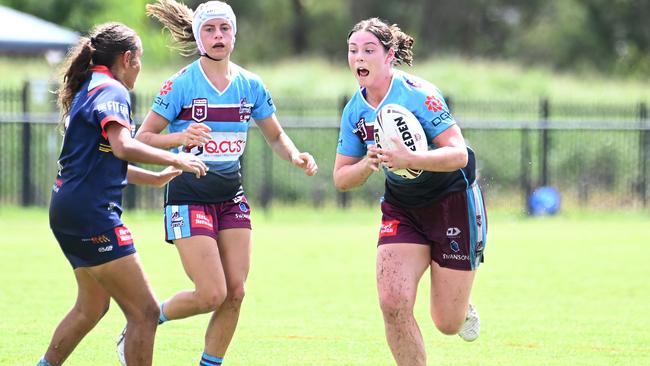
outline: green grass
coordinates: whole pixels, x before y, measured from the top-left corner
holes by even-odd
[[[647,242],[650,235],[647,213],[622,212],[602,214],[568,214],[551,218],[530,219],[496,212],[490,216],[490,234],[485,263],[479,270],[472,297],[480,312],[483,327],[480,339],[471,344],[437,333],[428,316],[428,280],[423,279],[415,312],[424,336],[430,365],[642,365],[650,361],[650,346],[646,343],[650,321],[646,311],[650,297]],[[254,241],[253,261],[240,323],[227,356],[228,365],[392,365],[375,294],[374,275],[375,241],[379,218],[376,209],[352,209],[348,211],[273,208],[270,212],[253,211]],[[76,292],[72,272],[49,231],[46,210],[0,207],[1,250],[0,284],[0,365],[31,365],[44,353],[54,328],[73,302]],[[138,250],[158,296],[164,298],[190,285],[181,268],[174,248],[162,243],[161,217],[157,214],[136,212],[125,216],[125,221],[134,233]],[[164,324],[156,335],[155,366],[196,364],[201,351],[207,315]],[[123,315],[114,303],[108,314],[83,341],[65,365],[116,365],[114,341],[124,323]]]

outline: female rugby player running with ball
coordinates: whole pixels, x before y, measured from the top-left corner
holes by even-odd
[[[468,342],[478,338],[479,318],[469,299],[476,269],[482,260],[486,243],[487,219],[481,192],[475,177],[475,160],[473,151],[466,146],[460,129],[451,115],[439,90],[429,82],[396,69],[393,65],[404,63],[411,64],[413,39],[394,25],[390,26],[379,19],[373,18],[358,22],[348,35],[348,64],[360,87],[344,109],[334,170],[335,187],[343,191],[361,186],[382,165],[386,175],[385,193],[381,203],[382,221],[377,247],[376,276],[379,301],[384,320],[386,337],[397,365],[426,365],[426,355],[422,336],[413,314],[413,309],[419,281],[426,270],[430,268],[430,312],[436,326],[443,334],[458,334]],[[429,151],[411,152],[397,136],[392,141],[399,146],[391,151],[376,148],[373,137],[374,122],[381,107],[392,103],[402,105],[414,114],[422,125],[429,145]],[[392,172],[399,169],[424,170],[415,179],[406,179]]]

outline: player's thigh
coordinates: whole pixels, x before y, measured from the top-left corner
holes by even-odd
[[[75,277],[78,287],[78,292],[75,307],[84,314],[88,316],[95,317],[97,321],[108,309],[110,302],[110,295],[98,281],[91,274],[85,267],[79,267],[74,270]]]
[[[151,285],[147,279],[137,253],[136,253],[93,267],[89,267],[88,270],[92,275],[102,286],[105,290],[118,304],[127,315],[134,314],[141,314],[157,308],[156,301]]]
[[[376,268],[377,289],[381,304],[386,305],[394,306],[396,301],[402,302],[407,301],[407,305],[412,306],[415,300],[418,284],[423,274],[429,266],[431,261],[430,248],[428,245],[416,244],[402,244],[387,244],[379,245],[377,249]]]
[[[435,261],[431,261],[431,314],[434,321],[438,322],[444,319],[456,323],[462,323],[466,315],[470,295],[475,275],[475,271],[446,268],[439,266]]]
[[[175,240],[174,242],[180,257],[183,266],[186,273],[195,285],[197,291],[208,290],[221,292],[225,293],[226,289],[224,271],[219,248],[216,241],[212,237],[203,235],[196,235],[189,237]]]
[[[227,283],[229,287],[236,287],[241,286],[245,282],[249,272],[251,260],[252,243],[251,236],[251,230],[246,228],[233,228],[219,231],[219,244],[221,259],[226,278]]]

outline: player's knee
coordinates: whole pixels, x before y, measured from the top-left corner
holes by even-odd
[[[107,303],[88,305],[83,306],[77,303],[73,309],[85,323],[95,324],[108,312],[110,301],[105,302]]]
[[[410,316],[413,307],[412,303],[405,294],[381,292],[379,298],[380,307],[385,319],[390,320],[398,320],[402,318]]]
[[[138,307],[129,311],[125,314],[128,323],[133,324],[157,324],[159,318],[160,310],[158,304],[153,299],[144,303],[140,303]]]
[[[242,284],[228,289],[228,293],[225,301],[229,306],[234,307],[240,307],[243,300],[245,296],[245,289],[243,284]]]
[[[457,334],[460,330],[462,326],[463,322],[453,319],[432,316],[435,325],[438,330],[442,333],[446,335],[453,335]]]
[[[224,303],[227,294],[225,290],[217,289],[209,289],[211,290],[197,291],[196,294],[197,295],[196,302],[197,310],[201,313],[206,313],[214,311],[220,307]]]

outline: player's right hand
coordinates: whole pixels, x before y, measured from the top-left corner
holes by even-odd
[[[182,134],[182,145],[187,146],[202,146],[211,140],[211,136],[209,132],[211,131],[210,127],[203,123],[191,123],[188,127]]]
[[[199,178],[206,175],[209,168],[206,165],[203,161],[193,154],[180,152],[178,155],[178,161],[175,167],[184,171],[194,173],[198,179]]]

